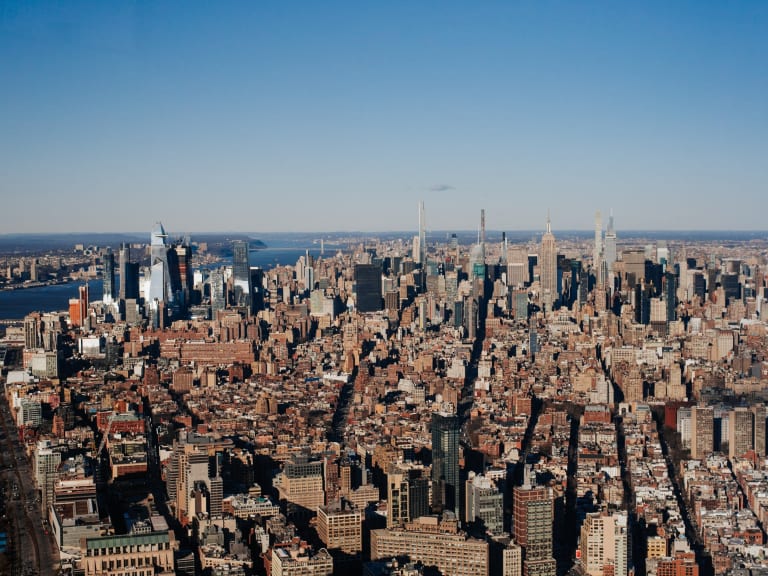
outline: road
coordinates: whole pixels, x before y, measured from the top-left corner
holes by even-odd
[[[14,531],[18,539],[16,549],[18,553],[14,576],[31,576],[35,575],[46,576],[58,573],[59,567],[58,551],[48,528],[43,522],[43,518],[34,483],[32,468],[19,439],[5,396],[0,393],[0,429],[2,433],[0,444],[0,473],[11,487],[16,486],[18,490],[12,491],[8,510],[13,512]]]

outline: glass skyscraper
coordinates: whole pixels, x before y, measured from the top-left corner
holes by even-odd
[[[460,487],[459,446],[461,423],[459,415],[440,412],[432,414],[432,463],[433,501],[440,502],[439,495],[443,495],[442,505],[444,510],[451,510],[460,518]]]

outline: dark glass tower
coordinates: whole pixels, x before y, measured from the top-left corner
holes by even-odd
[[[382,291],[381,266],[377,264],[356,264],[354,270],[356,289],[355,288],[356,296],[357,308],[359,312],[374,312],[382,309]]]
[[[432,465],[433,501],[441,502],[444,510],[451,510],[460,518],[460,480],[459,457],[459,445],[461,425],[460,417],[458,415],[439,412],[432,415]]]
[[[673,273],[667,272],[665,275],[665,293],[667,322],[676,321],[676,308],[677,304],[676,299],[677,286],[676,277]]]

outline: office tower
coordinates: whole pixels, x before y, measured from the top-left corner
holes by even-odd
[[[226,299],[224,274],[223,270],[218,270],[210,271],[209,282],[211,309],[211,318],[215,319],[217,312],[226,309]]]
[[[664,277],[665,279],[665,288],[664,292],[665,296],[666,314],[666,319],[668,322],[672,322],[676,320],[677,297],[677,284],[675,275],[671,272],[667,272]]]
[[[415,261],[421,264],[423,269],[426,265],[426,240],[425,217],[425,210],[424,203],[422,200],[419,205],[419,215],[418,256],[418,260]]]
[[[595,215],[595,228],[594,235],[593,258],[592,264],[595,278],[597,284],[604,284],[604,278],[602,278],[603,241],[602,236],[602,223],[601,212],[598,210]]]
[[[753,428],[754,432],[753,448],[759,458],[765,457],[766,451],[766,421],[767,413],[765,404],[758,404],[749,407],[753,414],[754,424]]]
[[[431,431],[432,437],[432,470],[433,492],[433,505],[441,506],[443,510],[452,510],[458,519],[460,515],[460,480],[459,457],[459,445],[461,422],[459,415],[442,412],[432,413]]]
[[[529,284],[528,256],[524,247],[520,246],[507,249],[507,268],[508,286],[515,288],[521,288]]]
[[[130,257],[130,246],[124,243],[122,243],[119,252],[119,299],[124,301],[130,299],[137,300],[139,297],[139,264],[131,262]]]
[[[642,281],[635,285],[634,291],[635,301],[635,323],[646,325],[650,324],[650,317],[651,295],[652,297],[651,287]]]
[[[319,460],[312,460],[304,455],[294,455],[290,461],[286,461],[278,488],[280,499],[284,499],[295,507],[303,508],[312,512],[325,503],[325,494],[323,488],[323,462]]]
[[[626,513],[616,512],[610,514],[603,512],[588,513],[581,528],[580,547],[582,567],[589,576],[603,576],[607,573],[617,574],[628,574],[628,525]],[[609,567],[613,570],[608,572]]]
[[[24,319],[24,327],[25,349],[32,350],[42,347],[42,323],[40,313],[30,313]]]
[[[550,488],[542,486],[532,486],[528,482],[522,486],[516,486],[513,490],[513,533],[515,541],[524,549],[523,573],[527,576],[555,576],[556,566],[553,556],[553,525],[554,509],[552,492]]]
[[[124,243],[120,247],[118,254],[119,260],[119,298],[123,300],[127,299],[126,292],[126,277],[127,279],[126,267],[130,260],[130,246]]]
[[[612,211],[611,211],[605,235],[603,253],[603,259],[605,262],[608,274],[613,275],[614,265],[617,259],[617,250],[616,245],[617,237],[614,227],[614,223]]]
[[[500,535],[503,531],[503,495],[499,490],[495,483],[485,476],[478,475],[470,478],[466,483],[466,511],[465,518],[467,522],[478,522],[486,532],[495,535]]]
[[[714,451],[714,411],[712,407],[698,406],[694,406],[691,410],[691,457],[694,459],[700,459],[704,458]]]
[[[377,264],[355,264],[354,270],[355,282],[355,289],[357,308],[358,312],[373,312],[382,310],[382,290],[381,267]]]
[[[730,411],[729,418],[729,458],[740,457],[753,449],[754,434],[753,423],[754,414],[749,408],[743,407],[737,407]]]
[[[69,299],[69,310],[70,322],[73,327],[83,327],[88,316],[89,297],[88,294],[88,285],[86,284],[78,288],[79,297],[76,299]]]
[[[247,241],[241,240],[235,240],[233,243],[233,274],[234,296],[234,302],[236,306],[252,309],[252,303],[251,299],[252,291],[249,255],[249,245]]]
[[[387,528],[402,527],[405,523],[429,514],[429,479],[424,477],[424,466],[405,463],[391,463],[387,475]]]
[[[737,300],[741,298],[741,285],[739,282],[739,274],[721,274],[721,282],[725,295],[727,304],[730,304],[732,300]]]
[[[173,291],[171,281],[171,275],[168,260],[168,249],[166,245],[166,241],[167,235],[161,223],[157,222],[154,227],[151,234],[150,251],[150,267],[151,271],[150,278],[149,301],[153,306],[155,302],[171,302],[173,299]]]
[[[551,231],[551,224],[548,212],[546,227],[546,231],[541,240],[541,265],[540,270],[541,300],[545,313],[551,312],[554,304],[557,300],[559,291],[557,284],[557,252],[555,238]]]
[[[108,304],[117,298],[115,282],[115,259],[111,248],[108,248],[104,255],[103,268],[103,301]]]
[[[194,287],[193,273],[191,265],[191,257],[192,253],[190,239],[186,237],[174,247],[175,257],[177,264],[179,288],[181,292],[183,301],[185,306],[191,305],[191,300]]]
[[[251,285],[252,295],[251,299],[252,305],[252,313],[256,313],[264,308],[264,288],[263,284],[264,280],[264,272],[262,268],[258,267],[251,267],[250,271],[251,277]]]
[[[317,511],[317,532],[319,538],[329,550],[338,551],[351,555],[358,555],[362,550],[362,514],[359,509],[349,507],[344,500],[332,506],[318,506]]]
[[[99,536],[84,539],[82,564],[84,576],[94,576],[108,574],[154,574],[168,576],[175,573],[174,558],[174,550],[179,547],[173,536],[173,530],[139,533]]]

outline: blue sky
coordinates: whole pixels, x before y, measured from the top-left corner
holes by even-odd
[[[424,199],[429,229],[473,229],[485,207],[489,229],[542,229],[548,207],[554,229],[590,229],[595,210],[614,211],[617,229],[765,229],[768,153],[768,2],[334,2],[6,2],[0,11],[0,232],[148,231],[157,218],[173,231],[411,230],[417,227],[417,201]]]

